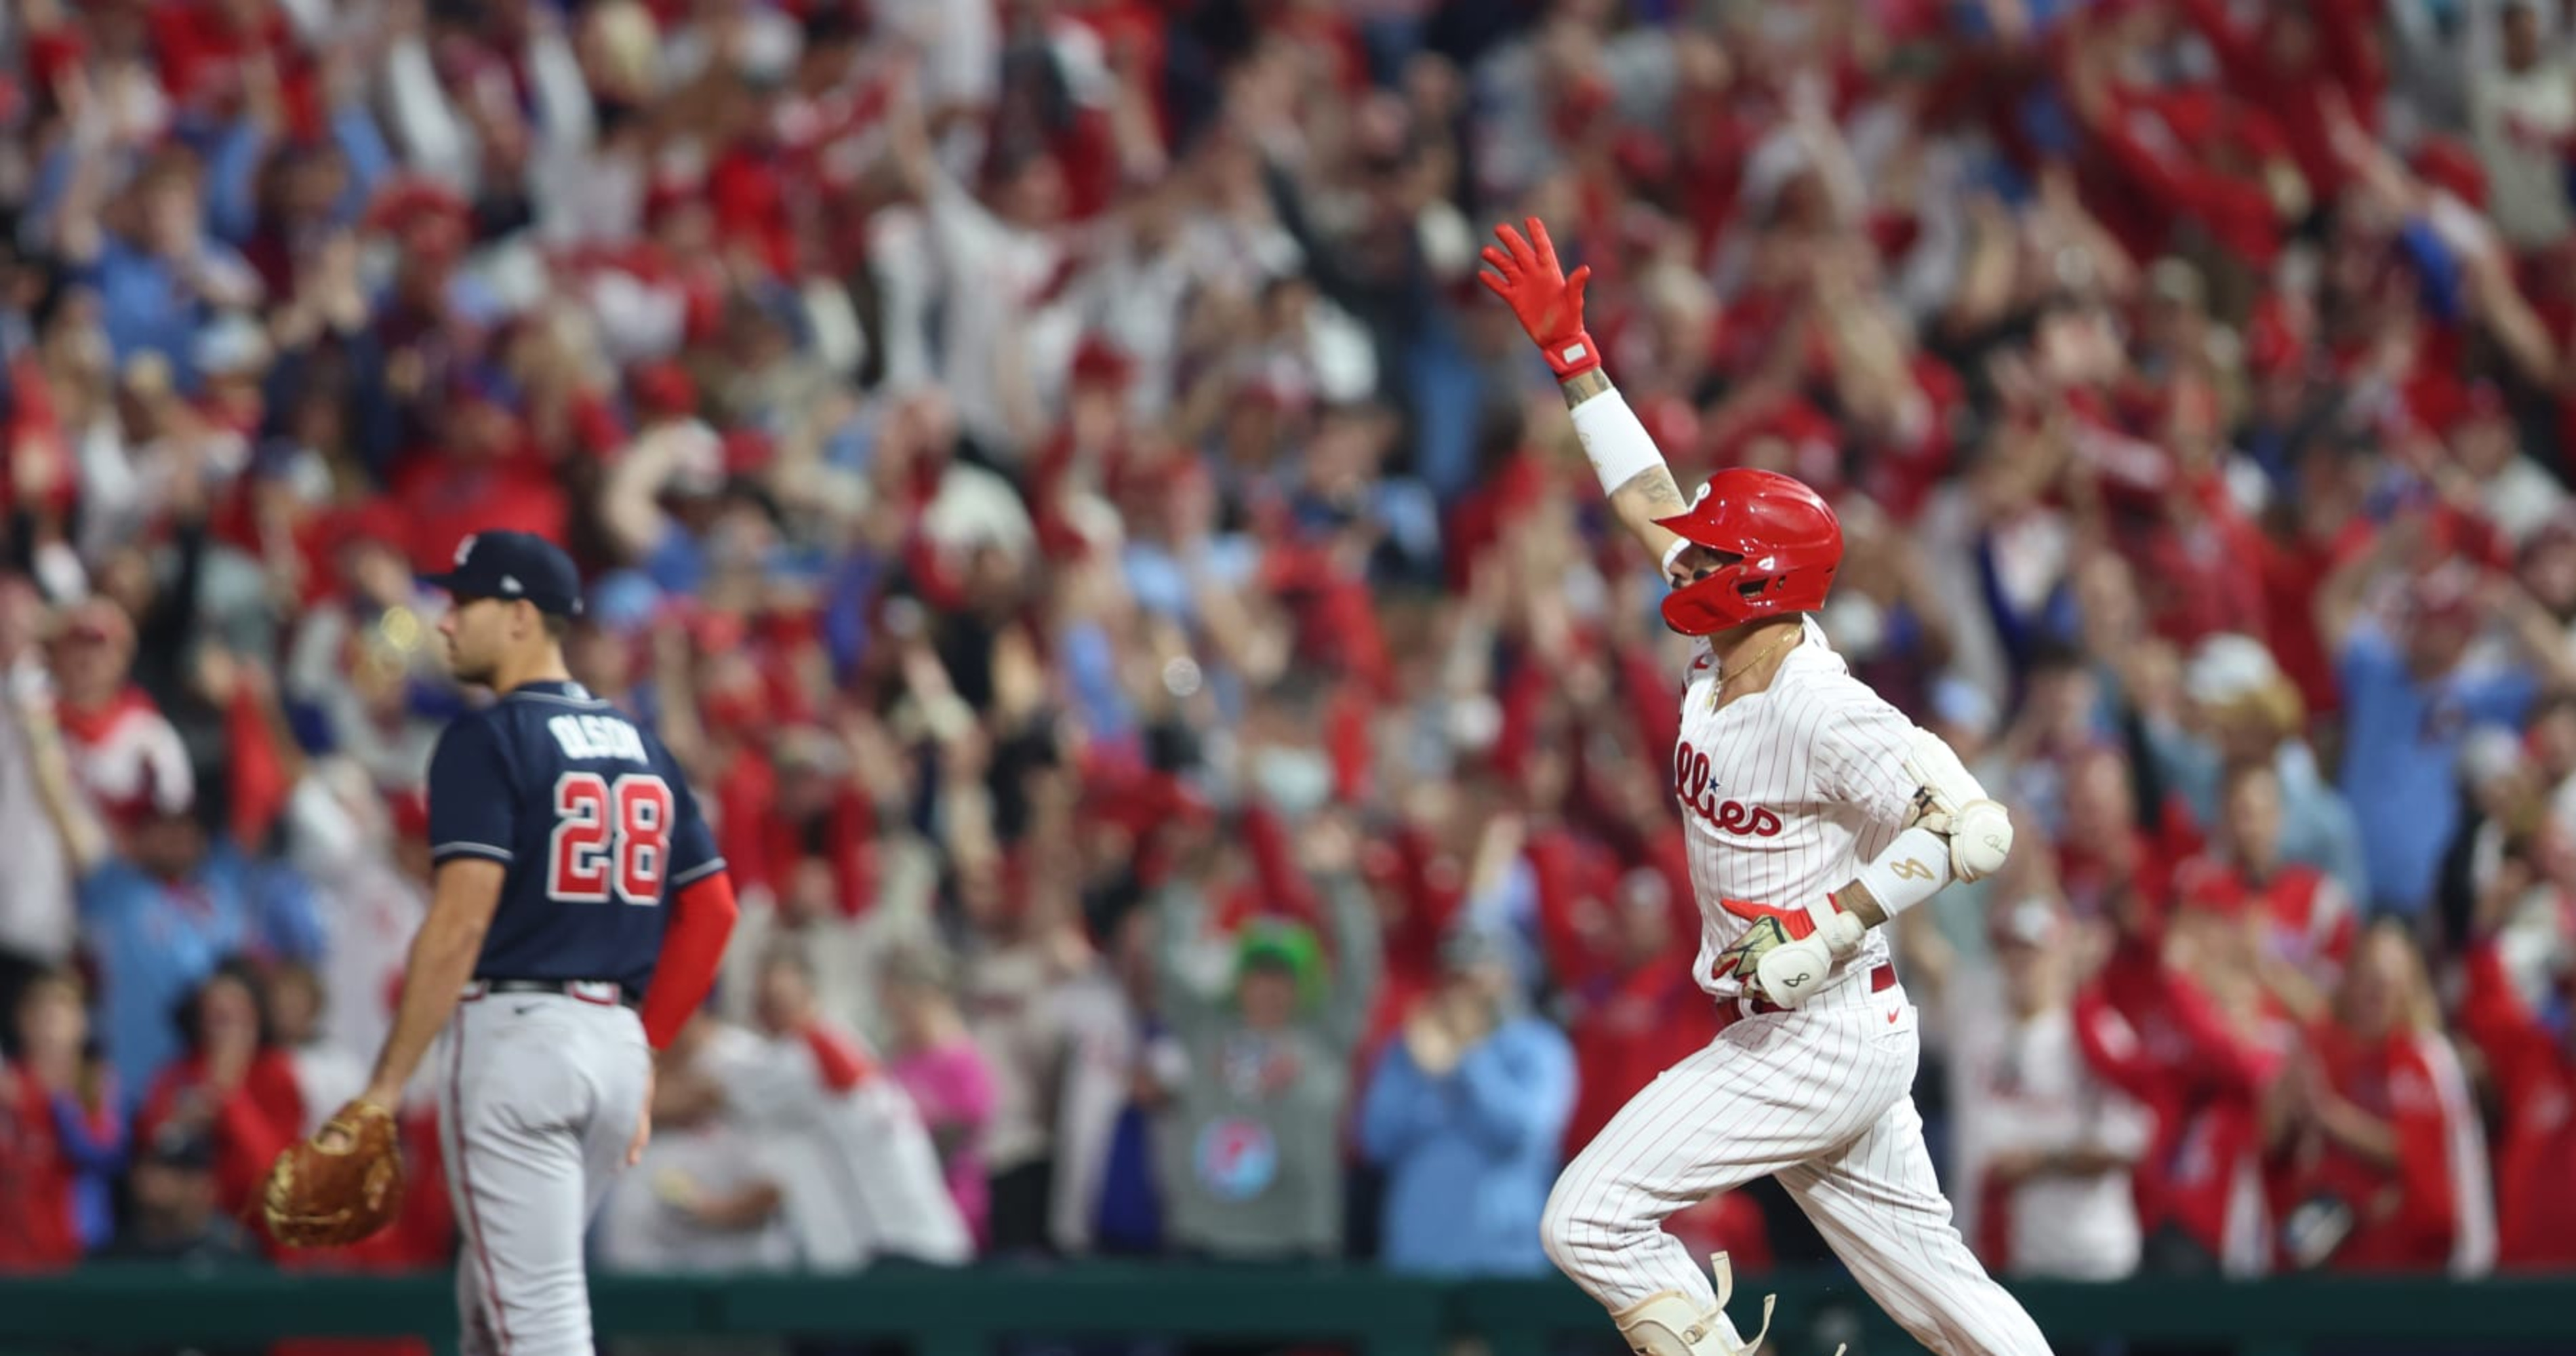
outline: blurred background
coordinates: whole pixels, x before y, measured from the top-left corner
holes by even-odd
[[[2474,1277],[2576,1268],[2576,460],[2576,4],[2489,0],[15,0],[0,8],[0,671],[0,1272],[415,1272],[435,1314],[455,1240],[425,1098],[408,1109],[414,1189],[400,1227],[349,1253],[273,1255],[240,1222],[266,1162],[363,1082],[425,894],[425,755],[467,697],[445,681],[425,571],[477,528],[518,527],[566,542],[590,573],[577,677],[662,733],[705,798],[747,909],[708,1013],[664,1062],[654,1145],[594,1230],[601,1276],[907,1276],[978,1260],[1049,1277],[1123,1258],[1140,1297],[1206,1274],[1526,1280],[1555,1297],[1535,1227],[1553,1173],[1635,1089],[1710,1034],[1669,764],[1684,651],[1654,620],[1662,584],[1608,524],[1544,366],[1471,275],[1489,224],[1535,213],[1593,274],[1591,330],[1684,484],[1733,464],[1801,475],[1840,509],[1850,553],[1822,623],[1861,676],[1957,748],[2024,826],[2013,869],[1904,918],[1901,973],[1928,1020],[1921,1100],[1963,1233],[2015,1280],[2287,1284],[2293,1273],[2366,1273],[2494,1315]],[[1871,1312],[1785,1198],[1761,1187],[1681,1213],[1670,1227],[1746,1272]],[[815,1049],[819,1084],[763,1082],[767,1045]],[[33,1287],[0,1304],[0,1340],[70,1292]]]

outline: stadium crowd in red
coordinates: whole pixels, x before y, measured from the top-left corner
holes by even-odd
[[[1398,1244],[1420,1173],[1517,1203],[1553,1166],[1486,1156],[1458,1125],[1391,1147],[1351,1127],[1393,1064],[1438,1076],[1534,1012],[1563,1030],[1575,1078],[1532,1124],[1568,1149],[1709,1030],[1670,776],[1679,651],[1653,620],[1661,585],[1614,543],[1546,372],[1470,277],[1488,223],[1536,214],[1583,264],[1609,369],[1686,484],[1726,464],[1792,471],[1834,499],[1851,546],[1822,625],[1861,676],[1955,745],[2024,825],[2014,869],[1906,918],[1903,970],[1936,1057],[1922,1089],[1969,1235],[2006,1271],[2560,1268],[2576,1262],[2576,235],[2576,38],[2559,6],[2120,0],[1817,0],[1710,8],[1631,0],[22,0],[0,15],[0,498],[7,515],[0,738],[0,1195],[0,1266],[244,1251],[228,1225],[269,1154],[357,1086],[426,891],[420,779],[455,692],[432,640],[440,599],[413,584],[476,529],[523,527],[571,545],[595,583],[575,673],[661,730],[706,795],[748,913],[712,1022],[774,1026],[762,947],[802,953],[819,1023],[864,1039],[915,1095],[955,1201],[989,1251],[1312,1252],[1311,1227],[1428,1271],[1537,1267],[1536,1201],[1497,1207],[1447,1255]],[[1194,1101],[1241,1070],[1184,1059],[1169,998],[1196,983],[1261,1037],[1264,966],[1295,975],[1302,1065],[1258,1062],[1218,1154]],[[1269,1214],[1242,1144],[1338,1143],[1351,1217]],[[784,1225],[776,1188],[673,1197],[671,1265]],[[1747,1194],[1675,1222],[1747,1257],[1805,1257],[1775,1199]],[[367,1263],[435,1265],[449,1247],[433,1137],[415,1108],[417,1208]],[[671,1125],[722,1124],[721,1099],[665,1073]],[[1368,1014],[1345,1039],[1312,1006],[1335,983]],[[1338,925],[1342,883],[1364,886],[1369,928]],[[1331,1096],[1279,1091],[1322,1066]]]

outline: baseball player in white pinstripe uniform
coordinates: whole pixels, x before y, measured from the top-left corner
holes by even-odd
[[[1898,985],[1881,925],[1956,879],[1974,880],[2004,865],[2012,824],[1948,748],[1853,678],[1808,615],[1822,605],[1843,551],[1839,523],[1819,495],[1790,477],[1744,469],[1722,471],[1687,505],[1647,433],[1608,381],[1581,315],[1587,268],[1565,276],[1542,224],[1531,218],[1527,233],[1500,226],[1482,280],[1510,305],[1559,378],[1579,437],[1619,520],[1663,565],[1674,589],[1662,608],[1671,629],[1697,638],[1672,769],[1702,921],[1696,977],[1721,1006],[1721,1034],[1632,1099],[1561,1175],[1543,1217],[1544,1244],[1558,1267],[1604,1304],[1640,1356],[1729,1356],[1749,1349],[1723,1311],[1732,1282],[1721,1254],[1712,1280],[1660,1225],[1677,1210],[1761,1176],[1776,1174],[1873,1297],[1912,1334],[1936,1352],[2047,1356],[2048,1345],[2015,1300],[1987,1276],[1949,1220],[1910,1094],[1919,1056],[1915,1011]]]

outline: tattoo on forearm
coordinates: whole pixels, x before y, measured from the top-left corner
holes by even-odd
[[[1561,389],[1566,405],[1570,409],[1595,396],[1611,390],[1612,385],[1604,370],[1596,367],[1561,382]]]
[[[1681,494],[1667,466],[1653,466],[1641,472],[1621,487],[1617,494],[1636,496],[1652,516],[1661,517],[1686,511],[1690,506]]]

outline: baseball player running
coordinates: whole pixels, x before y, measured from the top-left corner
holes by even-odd
[[[1837,517],[1814,491],[1787,476],[1746,469],[1722,470],[1686,505],[1660,453],[1607,378],[1581,313],[1588,268],[1567,277],[1536,218],[1483,251],[1485,284],[1508,303],[1559,379],[1579,438],[1619,521],[1663,566],[1673,587],[1661,610],[1672,630],[1696,638],[1673,769],[1702,921],[1696,979],[1721,1005],[1721,1034],[1631,1100],[1561,1174],[1543,1216],[1544,1245],[1557,1266],[1608,1309],[1633,1349],[1644,1356],[1729,1356],[1749,1349],[1723,1311],[1732,1284],[1723,1255],[1715,1258],[1716,1285],[1660,1224],[1676,1211],[1762,1175],[1777,1175],[1871,1295],[1916,1338],[1938,1352],[2046,1356],[2050,1348],[2014,1299],[1989,1278],[1949,1222],[1910,1093],[1919,1058],[1915,1011],[1898,985],[1881,925],[1957,879],[1974,880],[2004,865],[2012,825],[1950,750],[1853,678],[1808,614],[1822,607],[1843,550]]]
[[[442,626],[456,678],[497,692],[495,704],[457,720],[440,738],[429,773],[429,823],[435,872],[433,903],[411,946],[398,1011],[366,1092],[301,1150],[282,1156],[267,1193],[271,1228],[287,1241],[333,1242],[381,1224],[379,1182],[398,1176],[383,1125],[435,1039],[442,1150],[464,1243],[457,1282],[465,1351],[481,1356],[589,1356],[593,1349],[583,1265],[583,1232],[619,1168],[637,1160],[649,1136],[653,1059],[705,997],[737,912],[727,873],[678,765],[654,736],[570,680],[561,649],[567,622],[581,611],[579,576],[563,551],[530,534],[495,531],[466,539],[449,574],[433,578],[455,601]],[[328,1200],[348,1160],[369,1158],[363,1191]]]

